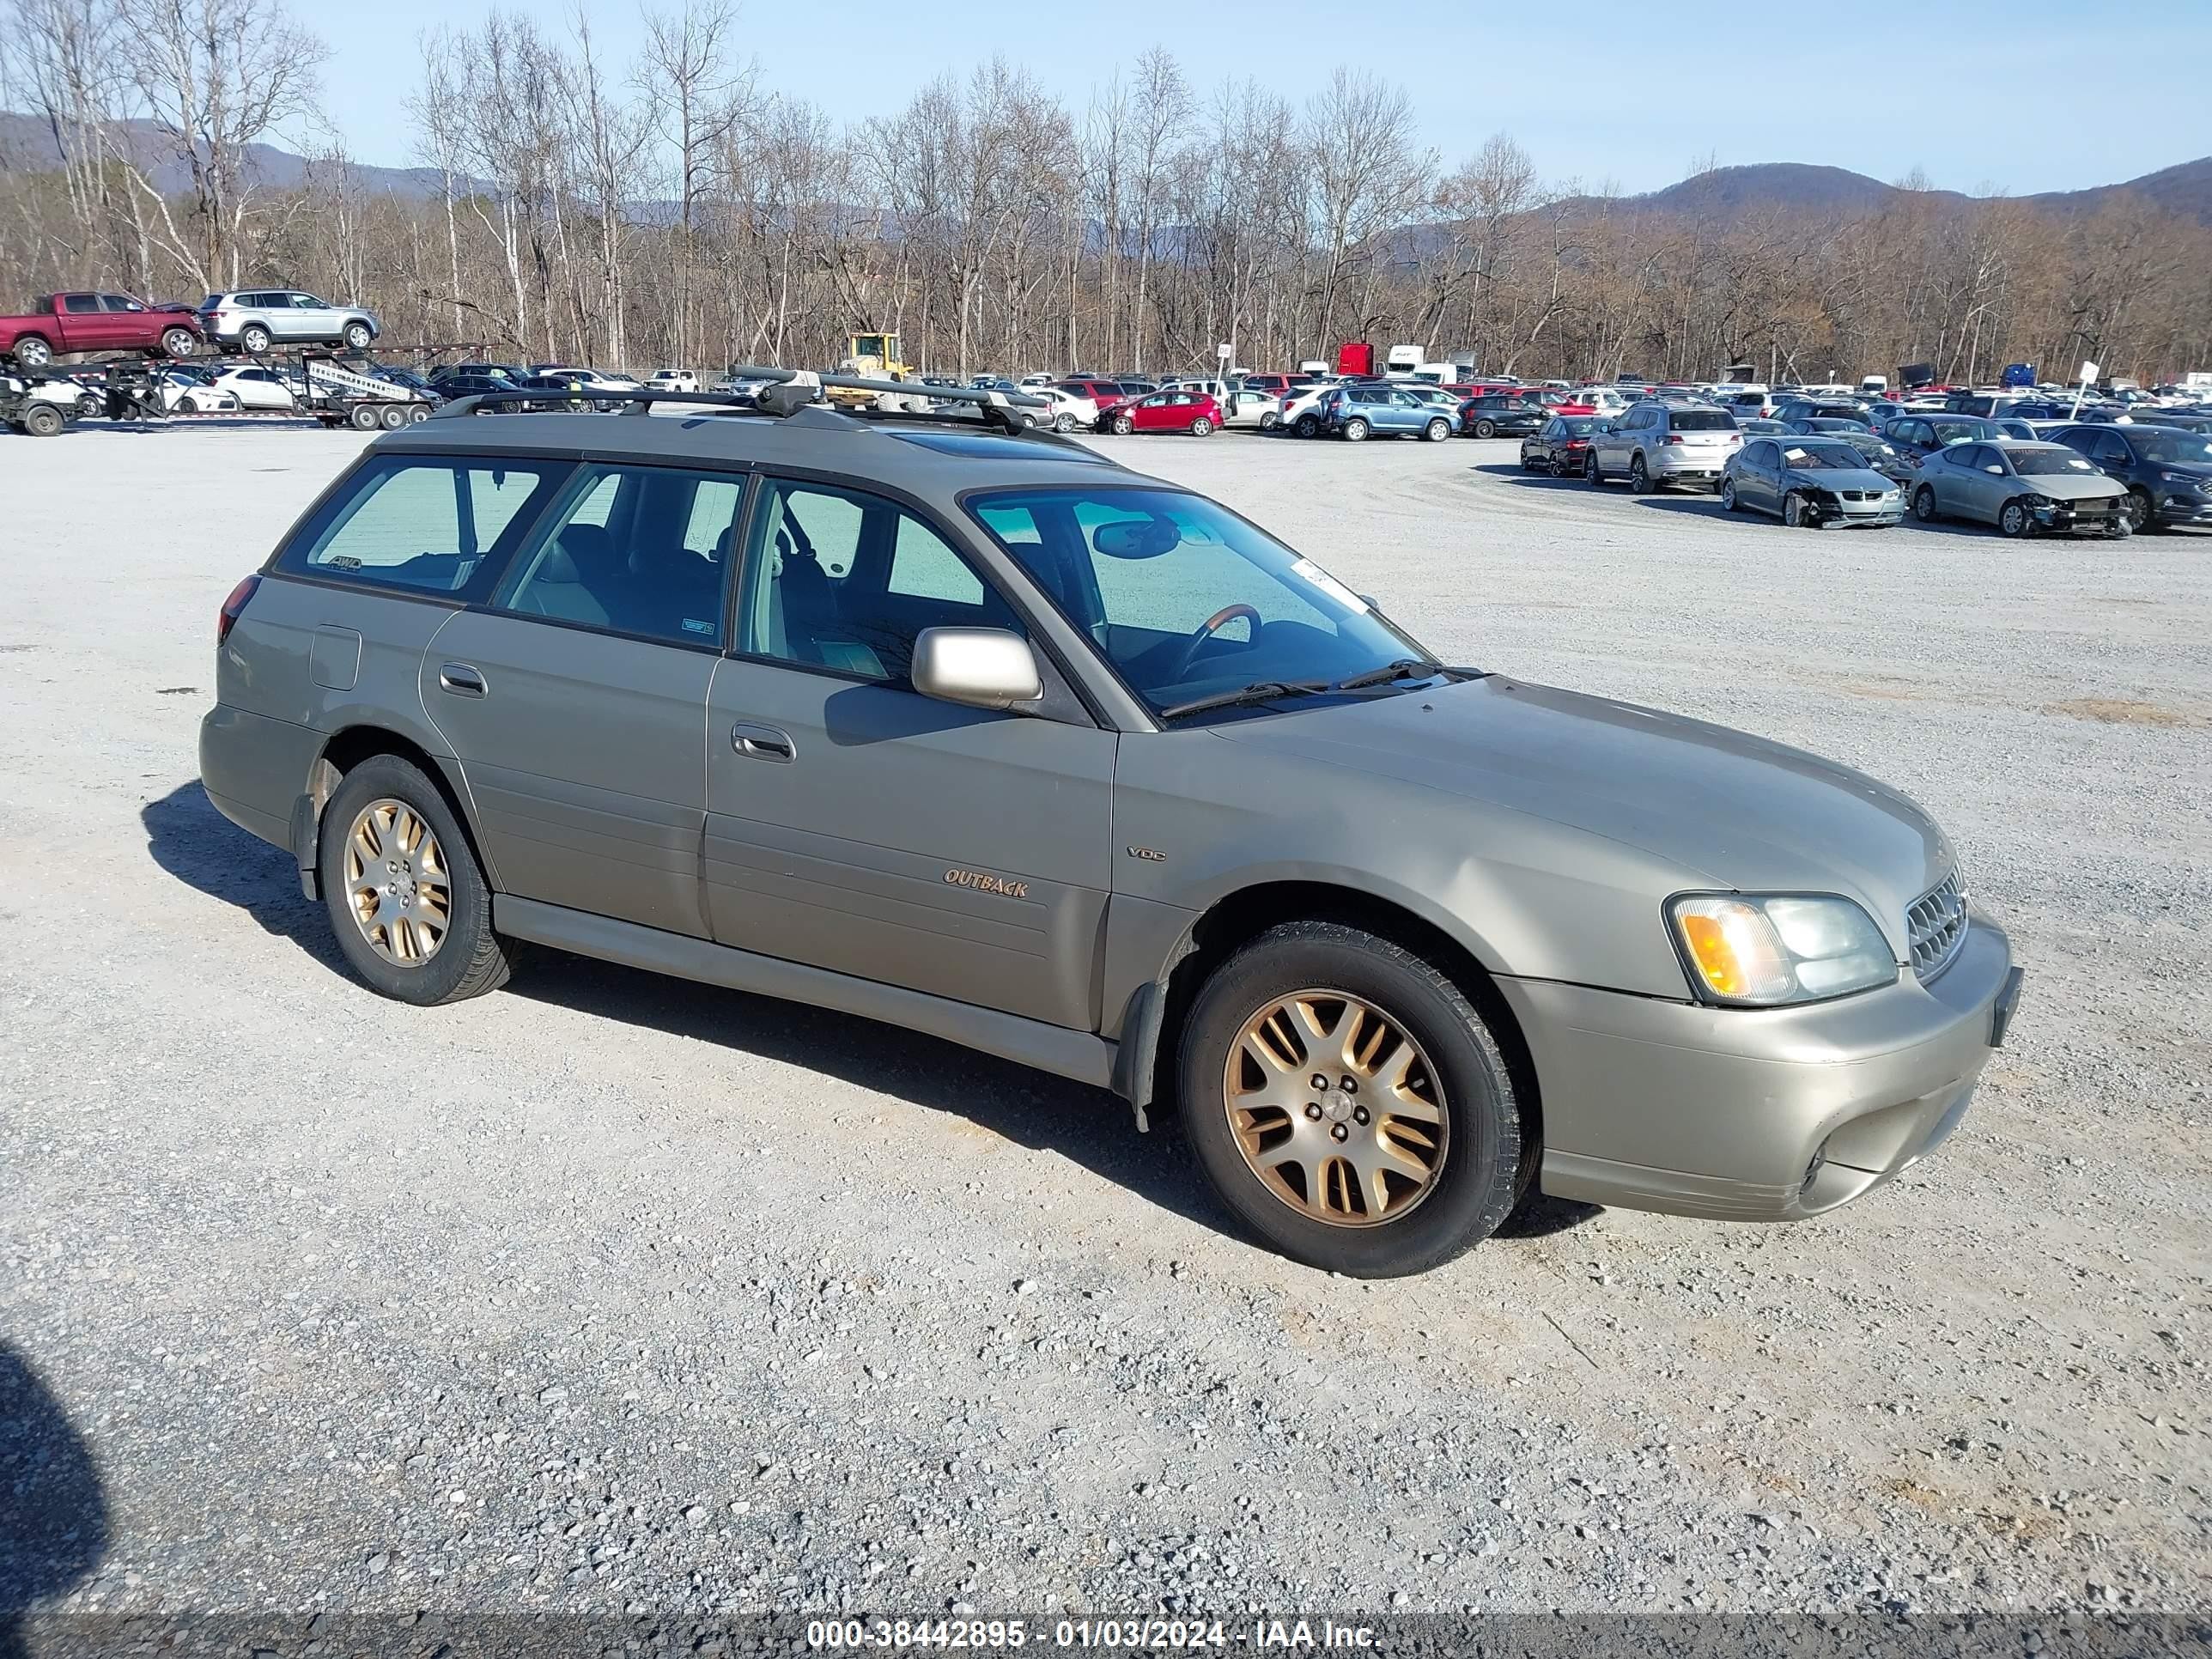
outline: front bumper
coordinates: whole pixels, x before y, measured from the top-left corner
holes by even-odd
[[[2212,497],[2196,491],[2172,493],[2158,501],[2154,510],[2156,522],[2166,525],[2212,525]]]
[[[1980,1073],[2010,1018],[2021,987],[2005,934],[1978,915],[1949,969],[1923,986],[1909,970],[1886,989],[1788,1010],[1720,1009],[1548,981],[1504,979],[1498,982],[1529,1046],[1540,1094],[1545,1145],[1539,1183],[1548,1195],[1723,1221],[1783,1221],[1806,1218],[1853,1200],[1884,1183],[1938,1146],[1962,1119]]]
[[[2080,502],[2057,501],[2046,507],[2031,508],[2037,528],[2043,532],[2058,534],[2108,534],[2123,517],[2119,497]]]

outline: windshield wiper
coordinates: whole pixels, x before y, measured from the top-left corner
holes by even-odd
[[[1275,680],[1251,683],[1237,690],[1219,693],[1170,706],[1158,712],[1160,720],[1170,720],[1211,710],[1262,702],[1291,696],[1319,693],[1331,689],[1327,682],[1319,680],[1285,681]]]
[[[1449,665],[1418,659],[1401,659],[1386,665],[1335,681],[1326,689],[1334,693],[1380,686],[1401,679],[1425,679],[1441,677],[1463,679],[1481,678],[1484,671]]]

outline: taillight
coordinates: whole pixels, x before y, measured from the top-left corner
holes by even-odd
[[[224,644],[246,605],[257,590],[261,578],[256,574],[243,579],[234,587],[219,612],[217,642],[219,647]]]
[[[1670,434],[1662,440],[1663,445],[1682,445],[1686,441],[1681,435]]]

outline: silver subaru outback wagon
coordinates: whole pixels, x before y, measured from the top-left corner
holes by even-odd
[[[1866,775],[1715,726],[1441,662],[1367,599],[1241,515],[1050,434],[996,429],[965,413],[881,415],[790,404],[708,415],[457,414],[384,435],[320,498],[224,607],[200,760],[210,799],[234,822],[293,853],[353,969],[375,991],[420,1005],[459,1001],[501,985],[520,940],[896,1023],[1116,1092],[1137,1116],[1170,1103],[1221,1200],[1256,1235],[1302,1262],[1370,1277],[1425,1271],[1489,1235],[1527,1191],[1716,1219],[1790,1220],[1832,1210],[1891,1179],[1952,1133],[2019,994],[2005,934],[1969,905],[1952,845],[1923,811]]]

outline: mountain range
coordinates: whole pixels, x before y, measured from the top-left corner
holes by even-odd
[[[1913,193],[1867,175],[1834,167],[1790,162],[1717,167],[1653,192],[1610,199],[1607,208],[1662,216],[1726,218],[1767,211],[1845,219],[1879,210]],[[2029,207],[2066,214],[2094,212],[2123,193],[2134,193],[2174,214],[2212,225],[2212,158],[2205,156],[2114,185],[2014,198]],[[0,167],[37,171],[58,166],[58,151],[45,123],[32,116],[0,111]],[[361,190],[416,201],[436,197],[441,185],[436,169],[344,162],[349,180]],[[160,160],[161,144],[151,123],[128,122],[124,128],[157,187],[167,193],[190,190],[189,176],[180,162]],[[315,162],[273,143],[250,146],[249,155],[262,183],[279,190],[305,183]],[[1938,203],[1963,204],[1975,198],[1954,191],[1923,192]],[[651,206],[641,206],[641,216],[654,216]],[[1597,198],[1577,203],[1597,209]]]

